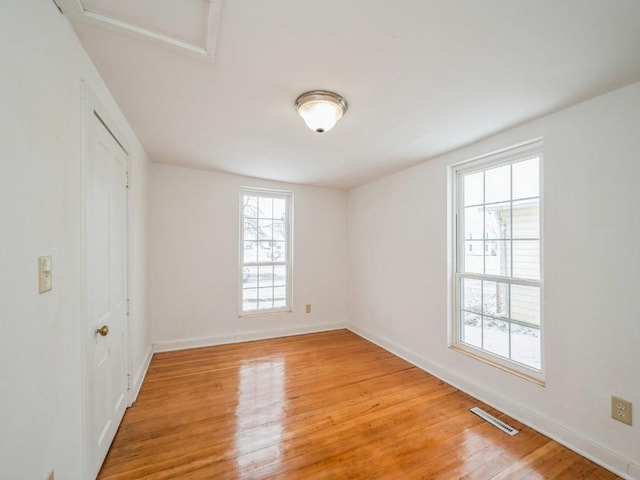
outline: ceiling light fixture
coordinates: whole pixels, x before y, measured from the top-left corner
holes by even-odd
[[[297,98],[295,103],[298,113],[304,120],[308,127],[318,133],[323,133],[331,130],[334,126],[342,117],[347,110],[348,106],[346,100],[341,96],[333,92],[322,90],[315,90],[304,93]]]

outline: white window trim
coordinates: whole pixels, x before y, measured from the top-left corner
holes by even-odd
[[[545,364],[544,291],[544,244],[543,217],[544,213],[543,198],[543,175],[544,155],[542,138],[537,138],[532,140],[458,163],[449,167],[450,203],[450,252],[449,256],[450,268],[450,311],[448,316],[449,348],[542,386],[545,386]],[[464,248],[464,242],[458,242],[459,231],[458,212],[462,194],[459,188],[459,174],[463,172],[467,174],[510,163],[531,155],[539,155],[540,257],[540,281],[518,279],[517,284],[536,286],[540,287],[540,318],[541,366],[540,371],[526,366],[464,343],[460,341],[460,302],[458,262]],[[504,281],[503,277],[493,277],[489,275],[480,275],[483,279]],[[474,275],[465,273],[465,278]]]
[[[282,313],[291,313],[293,310],[293,245],[293,192],[280,190],[241,186],[239,194],[239,226],[238,259],[238,317],[240,318],[261,316]],[[243,260],[244,236],[244,220],[243,197],[247,194],[253,194],[259,196],[270,196],[280,198],[286,198],[288,207],[286,227],[287,231],[286,239],[287,243],[287,255],[286,259],[287,271],[287,305],[283,307],[243,312],[243,285],[242,278],[244,265]]]

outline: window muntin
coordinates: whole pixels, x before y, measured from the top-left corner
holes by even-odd
[[[291,286],[291,193],[249,188],[241,188],[241,239],[240,243],[241,285],[240,311],[242,315],[275,311],[290,310]]]
[[[543,366],[541,324],[541,228],[540,167],[542,159],[542,145],[538,143],[454,168],[456,229],[455,236],[454,283],[455,310],[453,330],[453,344],[460,349],[497,365],[538,380],[542,379]]]

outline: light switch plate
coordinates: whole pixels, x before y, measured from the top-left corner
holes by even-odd
[[[38,258],[38,275],[39,293],[41,294],[51,290],[52,289],[52,285],[51,256],[42,256]]]

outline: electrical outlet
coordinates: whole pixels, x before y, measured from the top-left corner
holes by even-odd
[[[306,313],[311,313],[311,304],[306,304]]]
[[[41,294],[51,290],[52,288],[52,275],[51,256],[42,256],[38,258],[38,285],[39,293]]]
[[[618,397],[612,396],[611,399],[611,417],[616,420],[629,425],[632,425],[632,406],[631,402],[622,399]]]

